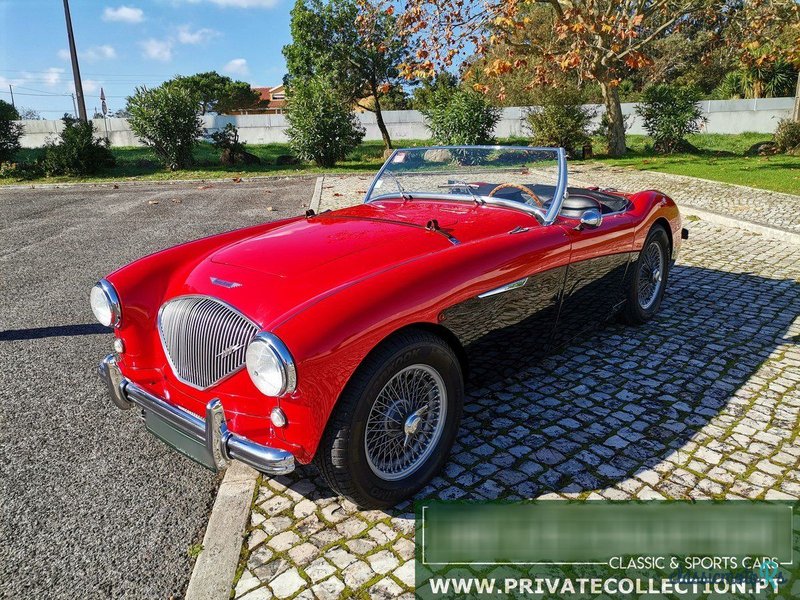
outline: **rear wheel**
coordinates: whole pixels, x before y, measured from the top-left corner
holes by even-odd
[[[363,508],[379,508],[391,506],[411,496],[432,479],[444,464],[457,433],[463,402],[463,378],[459,362],[454,352],[444,340],[426,331],[408,330],[387,340],[365,359],[339,399],[322,439],[315,459],[327,481],[334,490]]]
[[[667,282],[669,271],[669,239],[665,230],[661,225],[657,225],[652,228],[647,237],[637,260],[633,268],[633,273],[629,280],[624,317],[630,324],[641,324],[647,322],[656,314],[662,301]]]

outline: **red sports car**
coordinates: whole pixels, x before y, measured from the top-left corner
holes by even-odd
[[[362,507],[386,507],[413,495],[443,467],[458,430],[468,369],[479,379],[488,373],[481,354],[487,340],[544,351],[561,345],[619,311],[630,323],[644,323],[658,311],[672,264],[686,235],[675,202],[657,190],[628,194],[610,190],[568,187],[565,152],[554,148],[468,146],[397,149],[378,172],[362,205],[248,227],[180,245],[138,260],[101,280],[91,291],[91,307],[100,323],[114,328],[114,350],[98,368],[117,407],[142,409],[147,429],[179,451],[213,470],[232,460],[240,460],[267,474],[284,474],[313,460],[332,488]]]

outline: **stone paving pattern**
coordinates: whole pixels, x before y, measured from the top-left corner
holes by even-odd
[[[468,389],[461,430],[446,469],[417,498],[465,499],[602,498],[610,499],[695,498],[800,499],[800,344],[800,247],[739,230],[694,221],[690,237],[673,272],[661,311],[651,323],[635,329],[613,321],[554,356],[532,363],[502,347],[484,358],[488,363],[512,360],[520,364],[517,376]],[[373,598],[412,598],[414,581],[414,516],[411,502],[388,511],[360,511],[348,501],[332,496],[313,467],[302,467],[290,476],[261,479],[233,597],[251,600],[271,598],[337,598],[344,594]]]
[[[641,171],[630,168],[612,167],[598,163],[570,163],[569,168],[569,184],[573,186],[590,186],[609,187],[631,192],[649,189],[657,189],[667,194],[680,205],[726,214],[756,223],[800,233],[800,195],[793,195],[651,171]],[[372,178],[366,175],[324,175],[320,209],[338,208],[362,202]]]

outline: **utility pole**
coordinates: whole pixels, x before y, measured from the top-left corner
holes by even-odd
[[[70,12],[69,7],[68,0],[64,0],[64,7],[72,66],[75,90],[77,97],[77,110],[79,119],[83,122],[87,122],[87,117],[79,68],[78,58],[75,43]]]
[[[75,94],[70,94],[73,102],[74,113],[76,116],[77,118],[78,114],[78,113],[76,101]]]
[[[13,90],[12,84],[9,84],[9,88],[11,97],[11,101],[12,107],[16,108],[14,99]]]

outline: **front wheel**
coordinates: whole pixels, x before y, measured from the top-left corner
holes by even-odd
[[[385,508],[408,498],[430,481],[444,465],[458,430],[463,405],[464,385],[460,364],[451,347],[442,339],[425,331],[409,330],[390,338],[367,357],[345,389],[331,417],[317,452],[316,461],[330,486],[362,508]]]
[[[669,273],[669,239],[666,232],[662,226],[657,225],[652,228],[647,237],[637,260],[633,267],[633,273],[629,281],[626,293],[625,319],[632,324],[642,324],[651,319],[659,309],[665,290]]]

